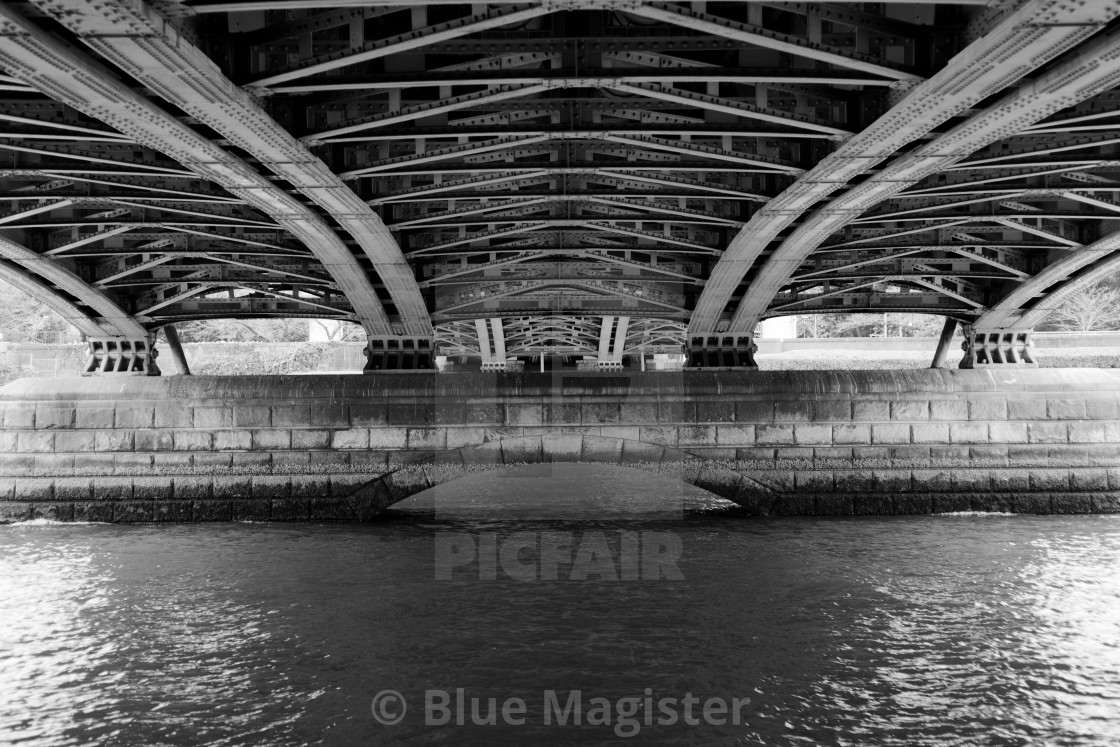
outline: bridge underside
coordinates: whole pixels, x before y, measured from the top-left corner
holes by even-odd
[[[472,359],[493,370],[536,356],[581,355],[608,369],[635,355],[690,352],[691,366],[750,366],[753,330],[766,317],[833,312],[913,312],[944,316],[968,326],[973,364],[1030,363],[1029,332],[1062,298],[1120,268],[1120,28],[1120,0],[1073,4],[1050,0],[822,4],[754,1],[536,0],[479,3],[315,0],[103,0],[29,0],[0,7],[0,277],[40,296],[92,338],[143,341],[165,325],[197,319],[303,317],[359,322],[371,338],[371,368],[429,366],[434,354]]]

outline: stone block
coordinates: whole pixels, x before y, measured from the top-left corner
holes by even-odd
[[[1114,397],[1104,397],[1090,398],[1085,401],[1087,419],[1106,420],[1117,420],[1120,416],[1120,401]]]
[[[1028,435],[1030,443],[1056,444],[1068,442],[1068,426],[1064,423],[1047,423],[1030,423],[1028,427]]]
[[[485,440],[486,430],[480,427],[458,427],[450,426],[446,428],[446,447],[449,449],[456,449],[464,447],[470,447],[484,443]]]
[[[963,421],[968,419],[968,401],[960,399],[947,399],[945,400],[932,400],[930,403],[930,419],[938,421]]]
[[[97,432],[95,439],[95,449],[100,452],[110,452],[133,451],[135,446],[135,435],[133,431],[129,430],[112,430],[108,431]]]
[[[115,425],[115,416],[113,407],[77,407],[75,411],[74,427],[90,429],[112,429]],[[31,427],[30,424],[19,426],[13,426],[7,417],[4,424],[8,427]]]
[[[770,514],[777,516],[810,516],[816,514],[816,505],[813,495],[777,495],[773,500],[770,507]]]
[[[447,429],[439,427],[431,428],[407,428],[407,447],[411,450],[443,450],[447,448]]]
[[[988,469],[964,468],[958,468],[950,471],[951,483],[951,489],[955,492],[985,492],[990,491],[991,485],[990,475]]]
[[[755,426],[751,425],[720,425],[716,427],[716,443],[722,446],[753,446],[755,442]]]
[[[795,443],[793,425],[760,425],[756,427],[756,445],[786,445]]]
[[[193,465],[197,468],[208,470],[230,468],[232,464],[232,453],[227,453],[207,451],[203,452],[196,452],[192,455]]]
[[[233,499],[230,503],[230,517],[233,521],[248,522],[265,522],[270,520],[271,514],[271,500],[265,499],[245,499]]]
[[[1030,493],[1013,497],[1013,502],[1014,512],[1022,514],[1052,514],[1052,497],[1048,494],[1028,494]]]
[[[772,401],[759,401],[747,400],[736,402],[736,422],[743,423],[770,423],[774,422],[774,405]]]
[[[695,446],[710,446],[717,443],[717,426],[709,425],[682,425],[677,428],[678,436],[677,445],[682,447]]]
[[[1000,397],[986,397],[979,399],[972,399],[968,401],[968,419],[975,421],[1005,421],[1008,417],[1007,399]]]
[[[880,516],[893,515],[897,512],[894,497],[890,495],[882,495],[873,494],[867,495],[851,496],[853,515],[876,515]]]
[[[336,428],[345,427],[350,423],[347,404],[323,404],[311,408],[310,415],[310,425],[317,427],[332,427]],[[278,425],[274,416],[273,425]],[[306,421],[298,425],[308,425]]]
[[[927,462],[931,457],[931,450],[929,446],[922,446],[904,445],[902,446],[892,447],[890,457],[894,461],[917,462]]]
[[[126,500],[113,505],[113,522],[118,523],[151,523],[154,519],[154,507],[152,501]]]
[[[1108,514],[1115,514],[1120,513],[1120,495],[1114,494],[1098,494],[1091,495],[1091,510],[1093,513]]]
[[[368,429],[368,448],[385,450],[396,449],[408,449],[408,429],[399,427],[380,427]]]
[[[28,520],[32,512],[32,504],[24,502],[4,501],[0,503],[0,523],[9,523]]]
[[[178,451],[207,451],[211,449],[213,440],[212,435],[209,431],[173,431],[173,437],[174,449]]]
[[[58,452],[89,452],[95,450],[95,432],[89,431],[66,431],[55,434],[54,449]],[[15,433],[11,433],[12,444],[8,450],[14,450]],[[0,451],[5,450],[0,447]]]
[[[872,442],[876,444],[901,444],[910,443],[911,437],[911,426],[908,424],[877,424],[872,426]]]
[[[34,421],[35,429],[66,429],[73,428],[75,423],[75,410],[71,407],[61,407],[45,405],[41,405],[35,408]]]
[[[258,471],[269,468],[271,464],[271,452],[254,452],[232,451],[229,454],[232,468],[253,468]]]
[[[299,474],[290,476],[290,489],[292,497],[322,497],[330,495],[330,478],[326,475],[318,475]]]
[[[42,453],[54,451],[54,444],[55,434],[50,431],[20,431],[17,435],[17,448],[20,453]]]
[[[544,403],[543,408],[543,419],[545,424],[554,425],[580,425],[582,415],[579,403]],[[656,422],[656,412],[653,406],[649,406],[651,410],[650,415],[652,422]]]
[[[371,429],[363,428],[352,428],[343,430],[336,430],[331,432],[331,449],[366,449],[371,448],[370,437]],[[380,444],[376,448],[383,448]],[[379,432],[386,429],[377,429]],[[406,430],[404,429],[392,429],[395,430]]]
[[[1046,400],[1035,398],[1013,398],[1007,400],[1008,414],[1008,419],[1013,420],[1045,420],[1047,411]]]
[[[871,425],[852,424],[850,425],[836,425],[832,426],[834,444],[850,444],[865,445],[871,443]]]
[[[212,489],[212,494],[215,499],[224,499],[247,498],[252,495],[252,486],[251,477],[247,475],[215,475],[211,477]]]
[[[582,437],[582,453],[581,457],[584,461],[607,462],[620,462],[622,455],[623,441],[617,438],[586,435]]]
[[[813,458],[815,462],[850,462],[853,458],[853,451],[851,447],[840,447],[831,446],[827,447],[819,447],[813,449]]]
[[[904,469],[882,469],[872,471],[873,483],[873,491],[879,493],[906,493],[912,491],[912,474],[910,470]]]
[[[460,401],[441,398],[434,401],[433,418],[432,423],[439,425],[462,425],[465,421],[465,414],[466,404]],[[351,419],[353,422],[353,412],[354,404],[351,407]]]
[[[748,447],[736,449],[738,460],[769,462],[775,460],[775,449],[771,447]]]
[[[678,438],[678,429],[674,426],[640,426],[640,441],[663,446],[676,446]]]
[[[835,473],[831,470],[799,470],[794,475],[794,489],[805,492],[814,493],[832,493],[835,489]]]
[[[844,494],[856,494],[874,492],[874,478],[871,470],[848,470],[838,470],[834,471],[835,490]]]
[[[194,521],[193,512],[193,501],[173,500],[171,501],[161,501],[153,503],[153,521],[159,523],[186,523]]]
[[[915,421],[921,421],[928,420],[930,416],[930,405],[929,401],[923,400],[895,400],[890,403],[890,416],[891,420]]]
[[[507,425],[520,426],[539,426],[543,424],[543,408],[541,404],[507,404],[505,407],[505,416],[504,421]]]
[[[696,421],[696,410],[695,403],[682,401],[658,402],[658,423],[692,423]]]
[[[1047,409],[1047,418],[1053,420],[1078,420],[1085,419],[1086,415],[1085,403],[1083,399],[1048,399],[1046,403]]]
[[[506,424],[505,411],[504,405],[499,402],[479,402],[471,401],[466,404],[465,411],[465,424],[484,424],[497,425]]]
[[[115,410],[115,425],[116,429],[127,428],[151,428],[154,424],[154,407],[133,406],[125,404],[118,404]]]
[[[271,408],[267,406],[245,406],[235,405],[233,408],[233,415],[234,425],[240,428],[265,428],[271,426]]]
[[[200,475],[177,475],[172,478],[174,496],[179,500],[186,500],[209,499],[212,494],[212,480],[210,476]]]
[[[309,501],[302,498],[282,498],[272,500],[270,515],[272,521],[307,521],[309,517]]]
[[[933,496],[928,495],[902,495],[894,496],[893,502],[895,513],[899,515],[923,515],[933,513]]]
[[[972,511],[1007,513],[1012,513],[1016,510],[1015,505],[1016,497],[1006,494],[999,494],[988,492],[966,494]]]
[[[1075,491],[1105,491],[1109,490],[1109,476],[1107,470],[1103,469],[1074,469],[1069,471],[1070,484],[1070,488]]]
[[[133,478],[133,496],[136,501],[165,501],[173,498],[173,479],[169,476],[146,476]]]
[[[1070,491],[1070,473],[1068,469],[1033,469],[1029,471],[1031,490],[1037,492]]]
[[[696,403],[697,421],[701,423],[728,423],[735,422],[736,412],[735,402],[727,399],[722,401],[704,401]]]
[[[826,516],[848,516],[856,514],[855,508],[856,496],[831,494],[833,495],[820,495],[816,496],[814,501],[815,515]]]
[[[1082,421],[1080,422],[1073,422],[1068,424],[1068,438],[1070,443],[1101,443],[1106,441],[1106,424],[1098,421]]]
[[[1051,500],[1051,512],[1055,514],[1087,514],[1092,512],[1094,503],[1093,498],[1093,494],[1087,493],[1080,494],[1074,493],[1069,493],[1065,494],[1058,494],[1050,496]]]
[[[213,433],[213,448],[216,450],[249,450],[252,446],[252,435],[250,431],[240,430],[218,430]]]
[[[1028,423],[1009,421],[989,422],[989,438],[992,443],[1002,443],[1006,444],[1017,443],[1026,443],[1028,440]]]
[[[994,492],[1005,493],[1015,493],[1026,492],[1031,489],[1029,471],[1019,468],[1012,469],[999,469],[989,470],[990,490]]]
[[[1007,463],[1009,455],[1009,447],[1006,445],[975,445],[969,447],[969,459],[975,462],[997,463],[1002,465]]]
[[[291,448],[292,439],[290,430],[278,429],[264,429],[251,431],[251,448],[255,450],[285,450]]]
[[[133,496],[133,481],[131,477],[119,476],[112,477],[97,477],[92,480],[93,499],[97,501],[118,501],[131,500]]]
[[[389,424],[399,426],[422,426],[434,423],[435,418],[434,407],[431,403],[400,403],[390,402],[386,407]]]
[[[233,426],[233,411],[232,407],[194,407],[194,428],[207,429],[229,428]]]
[[[970,511],[974,510],[970,494],[943,494],[933,496],[932,507],[932,513],[954,513]]]
[[[795,442],[800,445],[831,445],[833,433],[833,426],[825,424],[808,424],[794,426],[794,432]]]
[[[636,441],[640,439],[640,434],[641,428],[636,424],[631,426],[602,426],[599,430],[601,436],[606,437],[623,439]]]
[[[853,460],[880,461],[886,463],[891,459],[891,453],[894,447],[883,445],[877,446],[853,446]]]
[[[536,437],[526,437],[502,441],[502,452],[504,463],[508,464],[515,463],[537,463],[543,460],[542,436]]]
[[[890,420],[890,413],[889,402],[882,400],[856,400],[852,402],[853,418],[854,421],[867,422],[885,422]]]
[[[193,428],[193,407],[162,405],[154,409],[153,425],[157,428]]]
[[[92,479],[87,477],[59,477],[54,480],[54,499],[61,501],[87,501],[92,499]]]
[[[970,460],[970,447],[962,445],[944,446],[946,445],[935,445],[931,447],[931,459],[939,463],[950,462],[966,462]]]
[[[968,423],[954,423],[950,425],[950,441],[953,443],[962,443],[966,444],[981,443],[987,443],[989,439],[988,423],[978,422],[970,422]]]
[[[330,475],[330,495],[335,496],[349,496],[363,486],[377,479],[371,475]]]
[[[660,463],[666,450],[663,447],[654,443],[628,440],[623,443],[621,462],[626,463],[634,463],[643,462]]]
[[[173,432],[161,429],[141,429],[134,432],[134,449],[139,452],[153,452],[172,451],[174,446]]]
[[[812,421],[812,402],[804,401],[782,400],[777,400],[774,404],[774,423],[807,422]]]
[[[796,489],[796,480],[797,470],[778,469],[755,474],[756,479],[771,490],[780,493],[793,493]]]
[[[230,521],[232,517],[232,503],[226,499],[219,500],[200,500],[192,502],[192,514],[196,522]]]
[[[15,452],[17,447],[17,433],[14,431],[0,431],[0,454],[7,454]],[[93,433],[88,433],[79,432],[78,435],[84,435],[88,436],[90,446],[89,450],[93,449]],[[70,431],[55,434],[58,436],[65,436],[72,435]],[[0,464],[0,471],[4,465]]]
[[[291,434],[291,447],[293,450],[312,449],[325,449],[330,447],[331,432],[327,430],[292,429]]]
[[[583,435],[544,435],[542,439],[542,457],[545,462],[570,462],[579,461],[583,454]]]
[[[812,402],[812,420],[815,422],[826,422],[849,421],[852,419],[852,404],[850,400],[821,400]]]
[[[52,521],[67,522],[73,521],[74,509],[74,503],[63,502],[61,503],[33,503],[29,506],[30,512],[27,517],[31,519],[43,519]]]
[[[914,492],[926,493],[948,492],[952,487],[952,476],[950,470],[912,470],[912,488]]]
[[[287,475],[256,475],[251,477],[251,493],[254,498],[273,499],[280,499],[290,497],[292,490],[291,477]]]
[[[348,410],[349,426],[356,427],[383,426],[389,423],[389,411],[384,403],[355,403],[350,405]]]
[[[307,405],[272,405],[271,423],[272,427],[294,427],[305,428],[311,425],[311,407]]]
[[[580,405],[581,415],[581,422],[586,425],[603,424],[621,424],[621,407],[619,403],[589,403]]]

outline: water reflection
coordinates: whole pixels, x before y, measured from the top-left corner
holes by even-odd
[[[0,739],[36,745],[91,744],[615,744],[1120,744],[1120,521],[1107,517],[929,517],[757,520],[720,512],[702,498],[673,521],[606,514],[580,518],[478,516],[479,503],[529,481],[493,475],[457,486],[467,515],[435,514],[424,496],[379,525],[18,526],[0,530]],[[681,580],[524,582],[512,578],[435,580],[435,539],[440,532],[619,532],[636,528],[675,532],[682,539]],[[606,698],[639,695],[647,688],[659,694],[750,697],[748,723],[740,726],[644,728],[637,738],[623,741],[605,729],[543,727],[541,692],[575,689]],[[525,727],[429,727],[416,718],[424,689],[458,687],[484,697],[523,697],[530,707]],[[632,506],[659,490],[655,476],[597,471],[564,475],[551,489],[519,488],[535,507],[579,491],[581,507],[598,492]],[[371,718],[370,698],[384,688],[398,689],[415,705],[410,718],[389,729]]]

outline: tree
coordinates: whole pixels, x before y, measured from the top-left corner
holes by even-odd
[[[78,331],[48,306],[40,302],[31,296],[5,282],[0,281],[0,329],[23,338],[32,339],[45,333],[63,333],[63,336],[76,336]]]
[[[1112,330],[1120,329],[1120,289],[1109,283],[1098,283],[1081,289],[1067,298],[1061,305],[1052,311],[1047,320],[1047,325],[1057,330],[1082,331]]]
[[[925,314],[869,312],[859,313],[831,312],[822,314],[802,315],[798,317],[798,336],[807,338],[820,337],[865,337],[876,336],[935,337],[939,335],[943,324],[943,317]]]
[[[312,322],[321,328],[329,342],[359,341],[365,341],[365,333],[361,326],[352,322],[318,319],[312,320]]]
[[[205,320],[176,324],[181,339],[185,342],[304,342],[308,339],[307,319],[271,319],[255,320],[224,319],[220,320]]]

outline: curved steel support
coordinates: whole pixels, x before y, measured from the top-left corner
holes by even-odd
[[[77,307],[63,299],[44,285],[39,284],[32,295],[49,305],[86,335],[103,337],[120,336],[134,338],[145,338],[150,334],[138,321],[119,307],[108,295],[86,283],[74,273],[51,260],[41,256],[6,237],[0,236],[0,257],[24,268],[34,275],[54,285],[82,302],[103,318],[106,322],[100,323],[92,320]],[[3,279],[10,280],[10,272]],[[14,284],[20,287],[18,279]]]
[[[425,303],[412,271],[394,238],[379,216],[318,158],[258,106],[249,95],[228,80],[207,56],[176,30],[172,22],[146,3],[111,0],[94,4],[78,0],[40,0],[35,4],[74,32],[90,47],[160,96],[229,139],[330,214],[356,240],[390,293],[406,334],[431,335],[431,323]],[[393,334],[386,327],[379,334]],[[354,274],[363,272],[355,265]]]
[[[901,102],[867,128],[851,138],[753,216],[732,241],[713,270],[690,323],[689,335],[715,332],[724,309],[749,270],[777,236],[813,206],[953,116],[1008,87],[1052,59],[1095,34],[1104,23],[1120,15],[1118,0],[1069,7],[1057,0],[1026,0],[1013,12],[1003,17],[994,28],[952,59],[942,70],[910,91]],[[919,163],[912,157],[903,159],[820,210],[780,246],[764,264],[731,321],[729,332],[751,332],[774,295],[800,264],[829,234],[885,197],[954,162],[939,149],[949,142],[943,135],[921,151],[927,159]],[[996,129],[1039,120],[1050,112],[1017,111],[1011,122],[992,123],[977,140],[988,142],[1008,133]],[[1065,107],[1073,103],[1070,92],[1081,94],[1083,82],[1076,78],[1065,88]],[[1067,71],[1082,64],[1095,67],[1100,75],[1100,65],[1082,55]],[[977,117],[953,133],[958,137],[977,121]],[[1087,90],[1078,100],[1093,95]]]
[[[1086,272],[1061,284],[1027,311],[1020,316],[1015,326],[1024,329],[1031,329],[1039,324],[1054,310],[1063,304],[1069,297],[1083,289],[1120,272],[1120,256],[1111,256],[1106,259],[1100,260],[1097,266]]]
[[[213,182],[271,217],[303,242],[314,253],[347,296],[361,324],[371,330],[389,330],[389,321],[365,272],[345,244],[325,220],[255,170],[251,165],[195,132],[189,126],[118,81],[115,76],[91,58],[65,45],[23,18],[9,6],[0,3],[0,63],[12,77],[128,135],[138,143],[164,153],[203,178]]]

